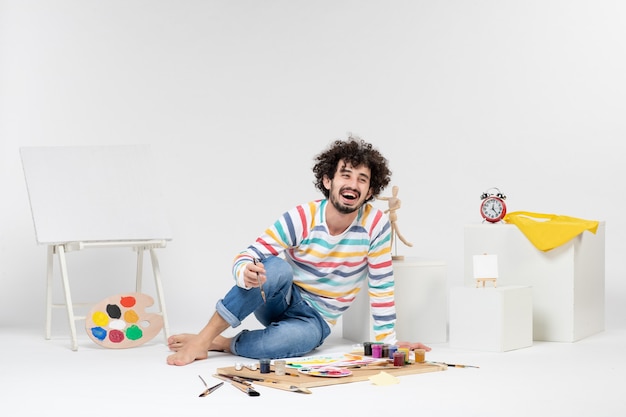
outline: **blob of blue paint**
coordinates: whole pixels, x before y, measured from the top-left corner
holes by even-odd
[[[107,334],[107,331],[101,327],[97,326],[99,327],[95,327],[91,328],[91,332],[94,337],[101,341],[105,339]]]

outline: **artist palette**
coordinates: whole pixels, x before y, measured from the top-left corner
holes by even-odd
[[[151,296],[140,293],[127,293],[109,297],[96,304],[86,316],[85,325],[87,333],[94,342],[104,347],[111,348],[129,348],[141,345],[155,337],[163,327],[163,318],[161,314],[155,313],[146,313],[145,309],[155,304]]]

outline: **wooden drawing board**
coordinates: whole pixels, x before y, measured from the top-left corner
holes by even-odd
[[[396,376],[410,375],[447,370],[447,365],[426,362],[424,363],[413,363],[400,367],[389,366],[383,367],[373,367],[369,370],[367,367],[350,369],[353,375],[337,378],[313,376],[299,373],[294,369],[288,369],[289,373],[297,374],[297,376],[289,375],[276,376],[273,370],[268,374],[261,374],[259,369],[254,370],[244,367],[240,370],[236,370],[234,366],[230,367],[218,368],[216,373],[221,374],[236,375],[242,377],[263,378],[301,387],[310,388],[342,384],[356,382],[367,381],[370,377],[378,374],[383,371],[391,375]],[[254,381],[250,382],[254,385]]]
[[[161,239],[171,241],[171,232],[164,210],[162,197],[159,191],[158,172],[152,163],[149,145],[120,145],[116,146],[86,146],[22,147],[20,151],[38,244],[53,244],[69,242],[112,241]]]

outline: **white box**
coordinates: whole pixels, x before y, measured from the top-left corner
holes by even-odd
[[[458,287],[452,288],[450,296],[450,327],[449,344],[451,348],[502,352],[532,346],[532,289],[527,286],[501,286],[496,288],[490,287]]]
[[[441,261],[423,260],[417,258],[408,257],[403,260],[394,260],[395,298],[397,319],[396,324],[397,339],[404,341],[430,343],[445,343],[447,339],[447,323],[448,315],[446,269],[446,263]],[[360,343],[374,340],[373,327],[366,281],[350,308],[342,316],[342,334],[343,338]]]
[[[486,253],[497,255],[499,272],[498,285],[528,285],[532,287],[533,297],[533,339],[542,341],[573,342],[604,330],[605,322],[605,222],[600,222],[596,235],[586,231],[565,244],[546,252],[541,251],[534,247],[517,226],[510,224],[485,224],[469,225],[465,226],[464,261],[465,267],[464,280],[465,286],[475,286],[472,270],[472,256]]]

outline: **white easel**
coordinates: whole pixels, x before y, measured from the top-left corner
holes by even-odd
[[[72,299],[66,259],[66,252],[95,248],[114,248],[127,247],[137,251],[137,263],[135,283],[136,292],[142,292],[143,264],[145,251],[149,251],[159,306],[159,313],[163,318],[165,339],[170,337],[158,260],[155,249],[164,248],[171,235],[154,176],[149,147],[144,145],[133,146],[29,147],[20,149],[36,234],[37,242],[47,246],[46,340],[51,338],[52,308],[66,308],[68,317],[73,351],[78,349],[76,321],[86,319],[75,314],[74,308],[89,305],[85,303],[74,303]],[[63,304],[53,303],[54,256],[58,256],[65,299]]]

